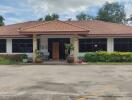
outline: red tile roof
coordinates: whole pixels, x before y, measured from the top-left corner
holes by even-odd
[[[58,21],[60,20],[54,20],[56,21],[52,21],[44,22],[40,24],[29,27],[23,28],[20,29],[20,32],[25,35],[28,34],[34,34],[32,33],[39,34],[50,34],[48,35],[53,34],[85,34],[83,33],[87,34],[86,33],[88,34],[89,30],[88,28],[84,28],[78,25],[73,24],[68,22]]]
[[[87,35],[96,36],[132,36],[132,26],[130,26],[119,24],[107,22],[99,21],[95,20],[93,21],[68,21],[64,22],[60,21],[53,21],[45,22],[33,21],[21,23],[11,25],[3,26],[0,27],[0,37],[20,37],[24,36],[22,32],[21,34],[19,31],[24,32],[26,34],[30,32],[35,32],[41,34],[39,33],[52,34],[50,33],[59,34],[69,34],[71,32],[75,33],[79,32],[79,33],[83,32],[89,34]]]
[[[68,23],[72,23],[72,24],[80,26],[86,28],[86,29],[90,29],[89,35],[97,35],[95,36],[100,35],[115,36],[115,35],[119,36],[117,35],[131,35],[132,37],[132,26],[129,26],[121,24],[107,22],[94,20],[92,21],[71,21]]]
[[[20,23],[11,25],[1,26],[0,27],[0,37],[23,37],[23,35],[20,35],[19,31],[18,30],[23,27],[26,27],[38,24],[40,24],[40,22],[36,21],[30,21],[28,22]]]

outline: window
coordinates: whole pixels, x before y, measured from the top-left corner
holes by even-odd
[[[12,52],[19,53],[32,53],[33,49],[32,39],[13,39],[12,42]]]
[[[6,39],[0,39],[0,53],[6,53]]]
[[[91,52],[102,51],[106,51],[107,49],[107,39],[80,39],[79,42],[79,52]]]
[[[132,38],[115,38],[114,41],[114,51],[127,52],[132,52]]]

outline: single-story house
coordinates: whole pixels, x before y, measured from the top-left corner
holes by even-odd
[[[130,26],[119,24],[113,23],[94,20],[92,21],[62,21],[56,20],[54,21],[48,21],[44,22],[36,21],[32,21],[21,23],[11,25],[1,26],[0,29],[0,53],[10,53],[8,54],[17,53],[25,53],[29,55],[29,56],[33,56],[33,59],[35,59],[35,50],[38,49],[42,52],[47,53],[49,53],[50,58],[53,59],[65,59],[65,49],[64,45],[67,43],[71,43],[74,45],[74,49],[73,54],[77,61],[77,57],[78,53],[90,52],[101,51],[106,51],[111,52],[115,51],[128,52],[132,52],[132,27]]]

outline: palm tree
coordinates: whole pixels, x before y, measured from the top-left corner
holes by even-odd
[[[0,15],[0,26],[3,26],[4,24],[4,20],[5,20],[3,16]]]

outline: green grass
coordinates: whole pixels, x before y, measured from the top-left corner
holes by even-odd
[[[0,65],[6,65],[13,64],[17,64],[20,63],[12,60],[1,58],[0,59]]]

